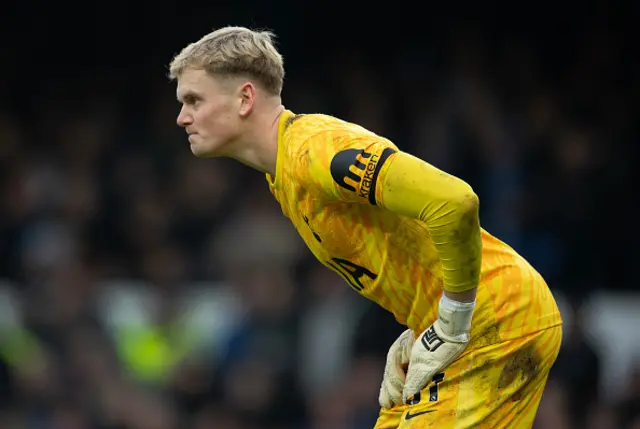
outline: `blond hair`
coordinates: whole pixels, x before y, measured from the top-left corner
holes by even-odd
[[[242,27],[224,27],[205,35],[199,40],[186,46],[171,62],[169,76],[172,80],[178,79],[186,69],[201,69],[213,76],[231,77],[236,76],[245,76],[253,79],[271,94],[279,96],[282,90],[284,75],[283,58],[274,46],[275,35],[269,31],[256,31]]]

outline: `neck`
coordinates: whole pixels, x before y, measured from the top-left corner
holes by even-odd
[[[278,147],[278,138],[279,120],[282,113],[285,109],[283,105],[279,103],[272,108],[268,109],[263,113],[259,113],[255,118],[255,126],[252,127],[252,131],[243,140],[241,144],[237,145],[237,150],[230,157],[242,163],[263,173],[275,176]]]

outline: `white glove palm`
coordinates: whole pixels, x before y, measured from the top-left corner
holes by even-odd
[[[469,333],[475,302],[469,303],[456,302],[443,296],[440,302],[438,320],[423,332],[413,346],[410,357],[409,366],[404,384],[402,397],[404,404],[412,396],[421,391],[433,379],[435,375],[441,372],[460,356],[467,346],[470,338]]]
[[[390,408],[394,405],[401,405],[403,397],[403,390],[405,378],[405,368],[409,363],[412,350],[415,339],[413,331],[409,329],[401,334],[391,346],[388,352],[386,362],[384,375],[379,396],[379,403],[382,408]]]

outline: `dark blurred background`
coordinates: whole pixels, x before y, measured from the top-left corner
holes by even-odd
[[[183,132],[176,125],[175,85],[166,79],[167,63],[183,46],[219,26],[237,24],[276,31],[287,70],[283,100],[296,113],[330,113],[361,124],[395,141],[400,147],[470,182],[482,200],[482,225],[526,256],[546,277],[561,306],[565,322],[565,342],[539,411],[536,428],[639,429],[640,425],[640,297],[637,278],[639,222],[636,164],[640,131],[637,113],[640,90],[637,30],[639,2],[537,3],[366,4],[278,1],[152,3],[144,2],[71,3],[23,0],[0,6],[0,429],[255,429],[356,429],[372,427],[377,414],[377,397],[386,350],[402,329],[391,316],[356,295],[342,280],[314,261],[272,199],[263,176],[226,160],[194,160]]]

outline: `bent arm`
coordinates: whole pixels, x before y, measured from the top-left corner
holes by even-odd
[[[392,156],[381,175],[378,191],[380,206],[393,212],[420,220],[424,222],[433,240],[443,266],[445,295],[454,300],[462,302],[472,302],[475,298],[480,274],[482,246],[479,219],[479,201],[477,196],[469,185],[463,181],[442,171],[422,160],[406,153],[398,152]]]

